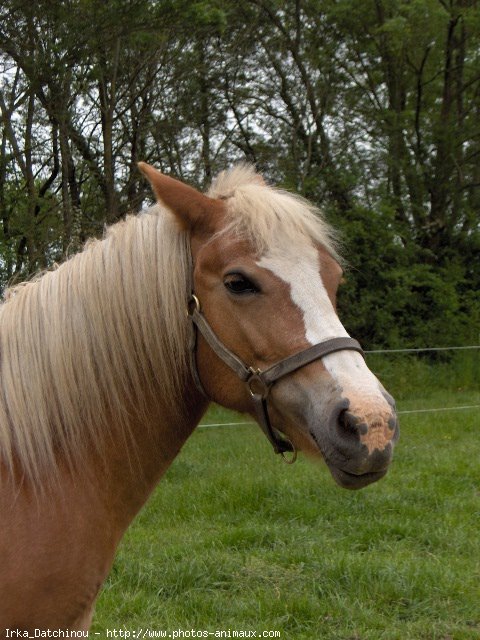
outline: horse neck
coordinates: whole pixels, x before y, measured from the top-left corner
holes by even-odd
[[[2,366],[3,393],[0,404],[0,434],[7,443],[3,457],[13,457],[27,478],[42,482],[50,469],[56,466],[64,472],[102,479],[102,491],[116,495],[133,509],[140,504],[173,459],[200,418],[206,404],[195,389],[189,370],[187,357],[188,329],[182,297],[186,297],[188,266],[185,241],[164,217],[150,214],[128,220],[113,227],[105,241],[97,241],[58,269],[17,292],[2,310],[1,349],[9,358],[8,366]],[[14,442],[23,442],[22,447],[14,448]]]
[[[147,402],[149,408],[143,421],[131,421],[128,432],[114,442],[106,441],[108,455],[93,456],[90,462],[90,472],[91,484],[99,489],[103,496],[102,500],[114,515],[121,531],[127,526],[144,503],[160,479],[167,470],[200,420],[207,406],[207,402],[192,383],[185,386],[184,397],[181,408],[169,406],[155,398],[149,398]]]

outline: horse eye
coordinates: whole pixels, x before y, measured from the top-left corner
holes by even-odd
[[[232,293],[237,294],[244,294],[257,293],[259,290],[257,286],[250,280],[242,274],[238,273],[232,273],[234,274],[229,274],[225,277],[224,282],[225,287]]]

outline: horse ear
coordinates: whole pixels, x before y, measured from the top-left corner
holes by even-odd
[[[148,180],[157,199],[174,213],[183,228],[187,228],[192,231],[210,231],[214,229],[217,216],[225,210],[222,202],[209,197],[180,181],[163,174],[150,165],[144,162],[139,162],[138,167]]]

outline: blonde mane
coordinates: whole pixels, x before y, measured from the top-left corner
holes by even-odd
[[[157,205],[110,228],[104,239],[89,242],[83,250],[57,268],[7,292],[5,301],[0,307],[0,458],[10,469],[19,468],[30,480],[38,480],[44,471],[56,469],[59,451],[71,462],[82,459],[89,444],[96,442],[100,431],[114,435],[128,430],[133,417],[141,420],[146,394],[157,394],[172,406],[183,406],[182,396],[189,373],[187,350],[189,330],[185,312],[190,278],[190,254],[188,234],[181,230],[171,214]],[[227,230],[248,236],[259,252],[272,245],[282,233],[293,240],[308,237],[322,244],[336,256],[335,236],[316,208],[298,196],[266,186],[250,165],[239,165],[230,171],[221,173],[210,188],[209,196],[226,200],[228,213]]]
[[[90,241],[82,252],[35,280],[7,292],[6,300],[0,307],[0,458],[10,466],[17,464],[28,477],[37,480],[44,469],[55,470],[58,450],[72,461],[81,459],[87,444],[97,441],[99,428],[113,434],[128,428],[134,413],[141,417],[147,392],[157,393],[172,404],[177,403],[188,371],[186,352],[188,326],[185,313],[190,264],[187,234],[181,231],[172,216],[157,205],[137,216],[131,216],[110,228],[103,240]]]

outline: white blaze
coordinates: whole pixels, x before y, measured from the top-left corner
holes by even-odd
[[[259,261],[258,265],[269,270],[289,285],[293,302],[303,313],[305,336],[308,342],[313,345],[331,338],[348,336],[333,307],[321,278],[318,252],[312,244],[307,243],[301,247],[279,247],[266,253]],[[362,356],[355,351],[343,350],[326,356],[322,359],[324,366],[348,396],[355,396],[355,405],[361,398],[379,401],[383,404],[387,404],[381,393],[378,381],[368,368]]]

